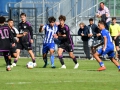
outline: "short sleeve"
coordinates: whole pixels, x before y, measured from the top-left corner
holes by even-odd
[[[43,26],[44,31],[47,26],[47,24]]]
[[[108,36],[106,34],[106,30],[102,30],[101,35],[102,33],[103,38],[104,37]]]

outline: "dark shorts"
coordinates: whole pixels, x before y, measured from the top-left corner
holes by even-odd
[[[59,47],[57,48],[61,48],[67,51],[68,52],[73,52],[74,50],[73,49],[73,45],[69,44],[61,44],[57,46]]]
[[[115,38],[117,39],[115,41],[114,38],[116,36],[112,36],[112,40],[115,42],[115,46],[119,46],[119,37]]]
[[[10,50],[11,53],[16,53],[16,47],[12,47]]]
[[[22,49],[28,50],[32,50],[32,46],[31,43],[17,43],[17,49],[24,50]]]

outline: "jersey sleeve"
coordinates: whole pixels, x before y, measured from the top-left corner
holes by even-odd
[[[13,29],[14,29],[16,34],[19,34],[19,30],[18,32],[17,28],[13,27]]]
[[[33,39],[33,30],[32,26],[29,26],[29,28],[31,39]]]
[[[101,33],[103,37],[107,37],[106,32],[104,29]]]

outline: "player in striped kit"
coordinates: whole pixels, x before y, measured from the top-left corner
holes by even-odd
[[[42,49],[43,55],[43,59],[45,63],[46,64],[42,67],[45,68],[46,68],[47,64],[47,55],[48,51],[50,51],[50,55],[51,65],[52,68],[55,68],[54,61],[54,53],[55,45],[53,35],[56,34],[56,33],[58,29],[57,25],[55,23],[56,20],[53,16],[48,18],[49,24],[44,25],[40,25],[39,33],[40,32],[41,32],[45,30],[45,34],[43,44],[43,51]]]

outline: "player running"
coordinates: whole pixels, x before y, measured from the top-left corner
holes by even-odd
[[[20,54],[20,50],[24,50],[23,49],[27,50],[31,57],[35,68],[36,64],[37,65],[35,61],[35,57],[33,51],[32,50],[33,36],[33,30],[30,23],[27,21],[26,20],[26,14],[25,13],[21,13],[20,18],[21,16],[21,21],[23,22],[19,23],[18,27],[19,35],[22,35],[20,36],[19,37],[19,44],[17,45],[17,49],[19,49],[18,52],[18,56]],[[11,65],[16,66],[16,62],[17,63],[19,57],[18,57],[14,59],[14,63]]]
[[[63,56],[63,51],[66,50],[69,54],[69,55],[73,60],[75,64],[74,70],[75,68],[76,70],[79,66],[79,63],[77,63],[77,60],[73,53],[73,42],[71,37],[70,32],[69,26],[65,24],[66,17],[62,15],[60,15],[59,18],[60,25],[58,25],[58,33],[56,34],[54,34],[54,38],[55,38],[59,40],[60,40],[60,44],[58,46],[58,54],[62,67],[60,68],[66,69],[66,67],[64,63],[63,57],[62,54]]]
[[[40,32],[41,32],[45,30],[45,35],[43,43],[43,51],[42,49],[43,55],[43,59],[45,63],[43,67],[44,68],[46,68],[47,64],[47,57],[48,51],[50,51],[50,55],[51,65],[52,68],[55,68],[54,61],[54,55],[55,45],[53,35],[56,34],[56,33],[58,29],[58,28],[55,23],[56,20],[53,16],[48,18],[49,24],[44,25],[40,25],[39,33]]]
[[[100,58],[99,57],[100,55],[104,56],[104,55],[108,54],[109,57],[112,62],[118,67],[118,68],[120,72],[120,66],[118,62],[114,59],[115,54],[114,53],[114,47],[111,36],[110,35],[109,31],[105,29],[105,23],[103,21],[99,21],[98,23],[98,27],[101,31],[101,35],[103,39],[103,42],[101,44],[97,45],[92,48],[93,55],[94,57],[100,65],[100,69],[99,67],[98,71],[102,71],[106,69],[105,65],[104,64]],[[101,45],[103,45],[103,47],[96,52],[96,48],[100,46]]]
[[[0,52],[3,52],[3,55],[6,62],[6,67],[7,65],[6,70],[9,71],[11,70],[11,66],[10,68],[11,64],[11,55],[10,51],[11,47],[14,47],[15,45],[14,37],[13,36],[9,27],[9,26],[4,24],[5,20],[5,17],[2,17],[1,15],[0,20]]]

